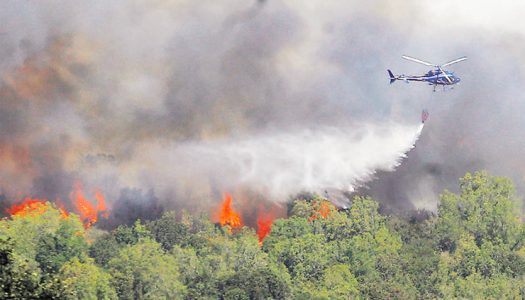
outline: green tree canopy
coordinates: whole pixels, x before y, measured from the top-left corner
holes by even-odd
[[[119,298],[126,299],[171,299],[182,298],[185,292],[185,287],[180,281],[180,275],[177,262],[173,256],[164,253],[158,243],[147,238],[145,238],[133,245],[128,245],[121,249],[118,255],[109,261],[108,266],[109,272],[112,276],[111,284],[116,290]]]

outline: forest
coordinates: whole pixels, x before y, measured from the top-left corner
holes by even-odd
[[[380,204],[369,197],[355,196],[346,210],[338,209],[319,195],[300,196],[289,204],[288,217],[275,220],[268,235],[261,242],[255,230],[249,227],[233,228],[213,223],[208,214],[194,215],[179,211],[166,211],[159,219],[148,221],[137,220],[132,226],[121,225],[110,231],[93,228],[86,229],[76,215],[65,216],[55,204],[47,203],[34,210],[4,218],[0,222],[0,298],[5,299],[351,299],[449,299],[458,298],[513,299],[525,297],[525,229],[522,218],[521,202],[510,179],[477,172],[460,178],[457,193],[443,191],[436,212],[413,212],[397,215],[381,213]]]

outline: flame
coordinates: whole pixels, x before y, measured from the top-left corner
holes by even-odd
[[[314,206],[318,206],[317,210],[309,217],[308,221],[311,222],[319,218],[325,219],[326,218],[330,215],[332,209],[332,205],[327,201],[320,201],[322,202],[318,202],[314,203]]]
[[[231,205],[232,201],[232,196],[228,193],[224,193],[223,202],[218,213],[214,214],[218,216],[218,220],[221,226],[229,225],[232,228],[238,228],[242,226],[242,221],[240,215],[232,209]]]
[[[98,190],[95,194],[96,206],[93,206],[91,202],[86,199],[82,190],[82,185],[79,183],[75,183],[74,189],[70,195],[71,200],[75,208],[79,215],[80,219],[83,223],[86,229],[90,227],[97,222],[98,218],[98,214],[101,213],[103,217],[107,217],[107,211],[105,203],[105,198]]]
[[[106,204],[105,203],[105,199],[101,192],[100,191],[96,191],[95,194],[95,198],[97,202],[97,211],[102,212],[102,216],[105,218],[107,218],[109,217],[109,213],[107,210]]]
[[[58,208],[63,219],[64,218],[68,218],[69,216],[69,214],[65,208],[64,204],[63,203],[60,199],[57,199],[55,202],[56,207]]]
[[[97,222],[99,213],[106,219],[108,216],[108,212],[103,194],[99,191],[95,192],[96,207],[86,199],[82,190],[82,186],[78,181],[75,185],[73,190],[70,195],[70,199],[74,207],[75,212],[78,213],[80,219],[86,229],[90,227]],[[42,199],[36,199],[26,198],[22,203],[13,205],[5,210],[12,216],[35,216],[43,214],[48,208],[47,204],[48,200]],[[65,208],[63,203],[59,198],[54,202],[62,218],[69,218],[69,213]]]
[[[29,216],[37,216],[45,213],[47,209],[46,200],[26,198],[21,204],[15,204],[5,210],[12,216],[20,216],[24,217]]]
[[[272,224],[275,217],[273,213],[263,212],[262,212],[258,214],[257,221],[257,234],[259,238],[259,242],[261,245],[264,239],[271,231]]]
[[[36,199],[26,198],[23,202],[19,204],[15,204],[5,210],[12,216],[20,216],[24,217],[33,216],[37,216],[42,214],[46,212],[48,207],[47,205],[48,201],[43,199]],[[58,200],[56,204],[63,219],[69,217],[68,212],[64,209],[62,204]]]

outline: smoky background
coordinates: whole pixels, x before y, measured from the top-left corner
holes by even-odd
[[[135,207],[117,219],[140,217],[140,211],[156,215],[164,208],[184,207],[197,212],[215,204],[225,188],[245,198],[261,199],[261,191],[251,192],[258,180],[240,186],[229,168],[221,168],[224,156],[214,154],[214,163],[206,164],[194,147],[183,154],[179,152],[190,144],[210,145],[222,150],[251,140],[255,149],[279,135],[305,136],[305,146],[320,136],[306,133],[335,128],[361,142],[362,127],[386,128],[366,150],[374,158],[379,148],[398,155],[376,164],[366,165],[366,174],[354,184],[359,193],[369,194],[391,210],[435,209],[440,191],[454,188],[464,172],[486,169],[493,174],[511,177],[523,192],[523,97],[525,46],[523,32],[506,25],[517,18],[508,15],[520,5],[508,0],[497,4],[477,3],[477,11],[468,12],[472,2],[428,5],[432,1],[407,1],[395,4],[388,1],[351,1],[327,3],[322,1],[282,1],[211,0],[207,1],[66,1],[3,1],[0,5],[0,193],[4,204],[28,195],[56,199],[67,199],[74,181],[81,180],[86,187],[102,189],[114,208]],[[451,67],[463,81],[454,90],[433,92],[429,85],[397,82],[389,86],[386,68],[397,74],[423,74],[428,68],[400,59],[404,53],[438,64],[465,55],[470,59]],[[408,142],[397,144],[389,126],[407,129],[398,131],[403,141],[413,139],[422,109],[428,109],[431,115],[414,150]],[[345,141],[345,135],[335,135],[334,141]],[[340,150],[352,149],[352,142]],[[206,168],[190,168],[204,163]],[[356,163],[368,156],[357,156]],[[264,175],[263,181],[276,175]],[[407,159],[400,160],[408,149]]]

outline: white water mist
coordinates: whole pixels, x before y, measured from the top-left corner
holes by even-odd
[[[304,191],[311,191],[321,193],[326,189],[335,189],[349,191],[373,178],[374,173],[378,171],[392,171],[400,164],[401,160],[414,145],[424,126],[392,124],[375,125],[370,124],[356,128],[348,129],[327,127],[305,131],[276,133],[233,139],[187,142],[170,146],[162,145],[150,146],[133,159],[151,162],[149,170],[156,170],[174,181],[197,182],[207,181],[214,185],[213,189],[225,191],[245,188],[264,195],[276,201],[286,201],[290,195]]]

